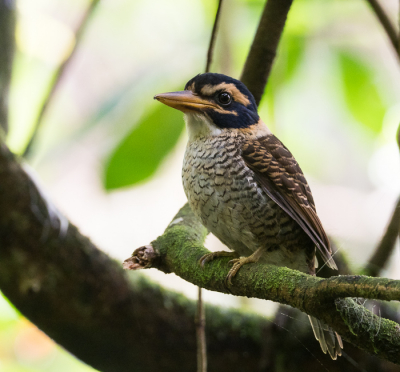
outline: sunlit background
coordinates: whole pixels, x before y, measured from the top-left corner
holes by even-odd
[[[135,248],[147,244],[160,235],[185,201],[180,174],[186,136],[181,115],[152,100],[157,93],[182,89],[186,81],[204,70],[208,43],[217,4],[217,0],[102,0],[93,13],[78,48],[61,81],[33,145],[28,162],[38,174],[49,197],[63,214],[102,249],[120,261],[128,257]],[[296,156],[311,185],[319,214],[329,235],[333,236],[356,270],[363,266],[383,232],[400,191],[400,158],[395,138],[400,118],[400,67],[387,38],[365,0],[295,0],[292,8],[269,85],[260,107],[260,115],[270,128]],[[8,144],[15,153],[22,153],[32,134],[33,126],[56,69],[68,56],[75,44],[75,30],[90,3],[80,0],[17,0],[16,50],[10,100],[10,128]],[[6,299],[0,297],[0,371],[85,371],[91,369],[65,352],[13,309]],[[265,0],[225,0],[212,70],[239,78]],[[206,292],[206,301],[227,306],[245,307],[253,311],[271,313],[273,306],[265,302]],[[196,287],[171,274],[167,275],[152,269],[144,274],[194,299],[197,292]],[[400,278],[400,255],[398,247],[384,276]],[[398,0],[381,0],[394,21],[398,11]],[[214,250],[221,246],[216,238],[208,237],[207,246]]]

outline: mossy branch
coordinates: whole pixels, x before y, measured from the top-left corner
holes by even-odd
[[[107,372],[156,371],[170,372],[181,371],[194,371],[196,367],[196,347],[194,317],[196,304],[182,296],[150,283],[138,273],[129,276],[122,270],[121,265],[101,251],[72,224],[60,235],[60,225],[51,220],[50,211],[51,201],[43,199],[43,194],[0,140],[0,289],[21,313],[59,344],[86,363],[101,371]],[[208,305],[206,309],[207,318],[208,359],[215,370],[256,370],[264,348],[262,334],[269,334],[269,322],[262,317]]]
[[[384,300],[400,300],[400,281],[362,276],[342,276],[325,279],[312,276],[287,268],[259,263],[243,266],[233,280],[233,286],[228,289],[224,281],[231,265],[228,264],[229,258],[220,258],[208,263],[203,269],[199,264],[200,257],[209,252],[203,245],[207,231],[186,204],[179,212],[167,228],[164,234],[146,247],[148,253],[153,249],[150,259],[139,262],[136,257],[144,249],[139,249],[133,256],[125,262],[125,268],[154,267],[167,273],[171,272],[196,285],[214,291],[269,300],[289,305],[322,320],[340,333],[342,337],[365,351],[400,365],[400,353],[392,352],[400,349],[400,330],[399,325],[391,321],[375,316],[369,311],[346,297],[359,297]]]
[[[194,322],[195,304],[182,296],[174,294],[150,283],[137,273],[127,278],[118,264],[98,249],[70,223],[65,234],[61,238],[57,227],[49,229],[45,203],[35,186],[6,147],[0,143],[0,289],[19,310],[54,340],[85,362],[102,371],[132,371],[133,367],[142,371],[191,371],[196,369],[196,346]],[[211,371],[228,370],[270,370],[281,356],[296,355],[296,359],[285,357],[280,363],[288,370],[309,371],[311,365],[317,371],[321,365],[321,361],[313,356],[320,350],[312,335],[311,329],[307,324],[307,339],[303,333],[299,342],[298,326],[305,323],[298,319],[286,318],[296,323],[296,337],[285,329],[292,329],[288,324],[283,330],[265,318],[233,310],[223,309],[208,305],[206,309],[207,319],[208,358]],[[349,301],[338,306],[341,311],[339,321],[354,325],[352,338],[367,337],[383,343],[385,338],[392,338],[392,322],[386,328],[369,312]],[[178,230],[170,230],[168,237],[172,243],[180,230],[179,239],[187,243],[186,249],[201,247],[206,231],[188,209],[176,219]],[[327,358],[322,361],[326,368],[353,371],[344,357],[334,362]],[[364,363],[377,363],[375,359],[358,354],[356,350],[346,346],[346,352]],[[192,227],[187,230],[178,224],[183,222]],[[372,370],[384,370],[384,364],[380,363],[378,368]],[[397,344],[392,339],[385,348],[390,351],[390,343]],[[365,327],[358,327],[360,318],[369,321],[359,323]],[[259,365],[267,365],[271,368],[261,369]],[[189,242],[184,236],[189,230]],[[160,250],[164,243],[159,239]],[[168,266],[164,264],[164,271],[168,271]]]

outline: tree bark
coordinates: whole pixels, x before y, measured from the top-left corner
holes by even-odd
[[[194,318],[195,303],[151,283],[138,273],[128,277],[119,264],[98,249],[70,223],[65,233],[60,235],[60,225],[49,213],[49,202],[44,200],[29,176],[23,171],[5,145],[0,145],[0,287],[4,294],[24,315],[58,343],[85,362],[102,371],[157,371],[196,370],[196,347]],[[257,368],[262,348],[261,335],[268,323],[260,317],[236,311],[223,310],[207,305],[207,324],[208,356],[213,369]]]
[[[102,371],[191,371],[196,369],[196,347],[194,317],[196,303],[151,283],[137,272],[127,275],[115,261],[99,250],[70,223],[65,234],[60,239],[60,229],[53,219],[51,223],[46,203],[29,177],[21,168],[11,153],[2,143],[0,152],[0,288],[9,299],[23,314],[57,342],[83,361]],[[231,370],[236,371],[269,371],[278,364],[285,370],[309,371],[309,368],[321,369],[321,363],[331,371],[359,371],[359,365],[352,366],[344,357],[334,361],[323,355],[311,332],[307,319],[291,319],[295,315],[289,310],[285,309],[286,316],[279,313],[274,323],[263,317],[206,305],[209,371]],[[345,350],[360,361],[370,371],[396,371],[396,367],[361,353],[346,343]],[[204,229],[191,219],[198,240],[204,238]],[[358,322],[364,315],[354,307],[344,318],[359,315]],[[386,331],[370,328],[369,337],[379,333],[379,340],[384,340],[380,333],[387,335]],[[354,332],[364,341],[368,329],[361,332],[355,327]]]

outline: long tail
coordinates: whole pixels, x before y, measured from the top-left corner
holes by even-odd
[[[342,354],[343,344],[340,335],[331,328],[319,320],[313,317],[309,316],[309,318],[315,337],[319,342],[323,352],[326,354],[327,350],[332,359],[336,360],[338,355],[341,356]]]

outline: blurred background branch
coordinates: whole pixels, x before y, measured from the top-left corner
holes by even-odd
[[[388,263],[392,255],[399,237],[400,225],[400,198],[396,204],[392,215],[388,225],[384,234],[382,238],[368,262],[362,272],[364,275],[373,276],[379,276],[382,272],[382,271]]]
[[[80,45],[87,26],[91,17],[100,1],[101,0],[90,0],[90,3],[77,26],[75,33],[75,42],[69,54],[54,72],[46,92],[33,128],[33,132],[23,153],[22,156],[27,158],[31,155],[32,147],[40,130],[44,117],[55,96],[67,69]]]
[[[244,66],[240,80],[251,90],[258,106],[260,102],[276,55],[278,46],[286,21],[288,13],[292,4],[292,0],[267,0],[256,33]]]
[[[0,0],[0,76],[0,129],[2,129],[6,134],[8,130],[8,109],[9,89],[14,51],[14,40],[15,18],[15,4],[14,0]]]
[[[194,370],[196,365],[196,347],[194,318],[195,312],[195,303],[151,283],[140,274],[128,277],[117,262],[98,249],[71,224],[64,238],[60,239],[58,228],[52,229],[43,236],[48,210],[36,186],[21,168],[2,142],[0,148],[0,175],[1,183],[0,204],[0,288],[10,301],[29,319],[53,339],[84,362],[101,371],[161,371]],[[269,323],[262,318],[236,311],[224,311],[216,307],[207,306],[209,358],[216,371],[219,365],[231,369],[257,368],[262,346],[261,334]],[[238,359],[232,356],[245,353],[249,356]]]
[[[367,0],[374,12],[385,31],[391,43],[398,58],[400,58],[399,39],[400,41],[399,35],[399,31],[397,31],[395,26],[386,13],[386,12],[380,4],[378,0]]]

